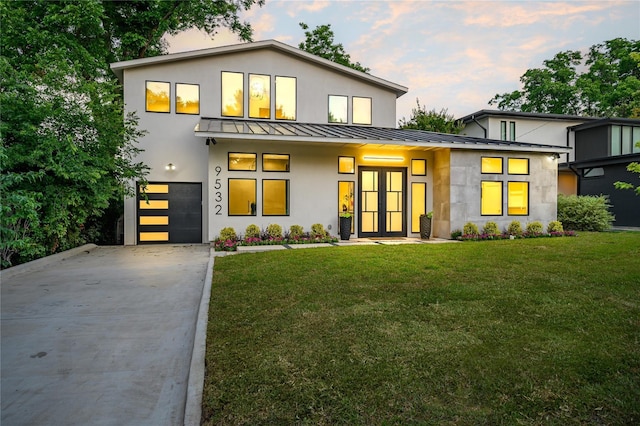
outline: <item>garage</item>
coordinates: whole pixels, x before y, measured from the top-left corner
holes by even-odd
[[[144,187],[137,185],[137,223],[138,227],[137,240],[138,244],[179,243],[202,243],[202,183],[175,183],[150,182]]]

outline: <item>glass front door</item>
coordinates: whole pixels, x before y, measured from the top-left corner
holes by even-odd
[[[360,198],[359,209],[359,237],[393,237],[406,236],[406,201],[405,197],[406,189],[406,168],[359,167],[359,194]]]

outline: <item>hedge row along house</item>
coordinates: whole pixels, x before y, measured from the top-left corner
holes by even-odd
[[[251,223],[263,228],[274,222],[286,229],[295,223],[308,230],[313,223],[320,223],[337,236],[340,212],[348,211],[354,215],[352,234],[357,237],[419,237],[419,215],[433,210],[432,236],[445,238],[469,221],[481,224],[492,220],[504,228],[513,220],[550,222],[557,218],[558,158],[572,151],[567,146],[396,129],[396,99],[408,93],[407,87],[348,68],[276,41],[268,40],[114,63],[110,66],[123,84],[126,112],[136,111],[140,127],[148,132],[139,143],[144,150],[139,159],[151,167],[146,188],[138,187],[138,197],[125,200],[124,241],[127,245],[149,243],[203,243],[215,239],[223,227],[232,227],[241,233]]]

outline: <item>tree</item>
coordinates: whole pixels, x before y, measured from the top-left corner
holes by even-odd
[[[636,195],[640,195],[640,185],[634,185],[630,183],[621,181],[618,181],[614,183],[615,188],[624,190],[629,189],[635,191]],[[628,164],[627,169],[630,173],[634,173],[639,175],[640,178],[640,163],[636,162],[631,162],[633,163]],[[640,149],[640,140],[635,145]]]
[[[95,240],[105,211],[121,212],[124,194],[133,195],[132,181],[143,180],[148,168],[134,159],[139,151],[135,142],[145,131],[138,128],[135,115],[125,116],[119,83],[109,68],[109,62],[165,53],[162,35],[179,31],[193,25],[213,34],[220,25],[227,25],[244,39],[250,39],[251,27],[239,21],[236,12],[253,4],[254,0],[232,1],[201,0],[185,1],[138,1],[126,2],[29,0],[17,2],[0,2],[0,44],[2,51],[0,58],[0,103],[2,107],[0,126],[0,251],[2,268]]]
[[[299,25],[305,32],[306,41],[299,44],[300,49],[310,53],[362,72],[368,73],[370,69],[361,65],[359,62],[351,62],[350,55],[345,52],[343,45],[334,43],[334,34],[330,24],[317,26],[313,31],[308,31],[309,27],[307,24],[300,22]]]
[[[441,133],[457,134],[461,132],[465,125],[458,120],[455,120],[453,115],[448,113],[448,109],[444,108],[437,112],[435,108],[429,111],[426,110],[426,107],[420,105],[419,99],[416,99],[417,107],[412,109],[412,113],[411,117],[408,121],[403,117],[398,124],[401,129],[413,129],[429,131]]]
[[[640,41],[618,38],[591,46],[585,58],[579,51],[567,51],[556,54],[553,59],[543,61],[543,67],[527,70],[520,79],[523,86],[521,90],[495,95],[489,102],[490,106],[496,104],[500,110],[594,116],[638,117],[640,113]],[[580,72],[583,67],[586,71]]]

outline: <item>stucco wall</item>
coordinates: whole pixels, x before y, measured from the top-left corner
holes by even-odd
[[[434,160],[433,207],[434,214],[433,221],[433,236],[439,238],[450,238],[451,224],[450,215],[452,206],[450,197],[451,193],[450,183],[451,179],[450,162],[450,149],[437,150],[434,155]]]

